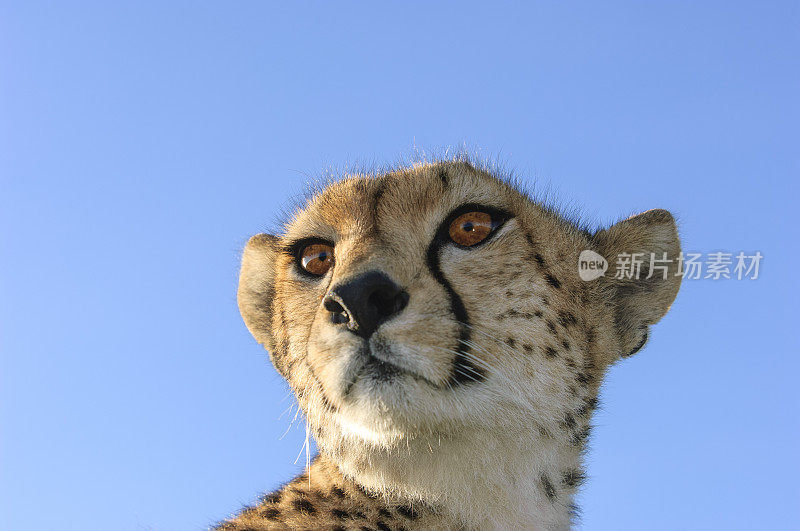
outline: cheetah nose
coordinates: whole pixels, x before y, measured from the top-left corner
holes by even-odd
[[[325,308],[331,315],[331,319],[334,324],[346,325],[349,330],[365,339],[369,338],[381,324],[402,311],[408,303],[409,295],[383,273],[378,271],[369,271],[332,288],[325,298],[323,304]]]

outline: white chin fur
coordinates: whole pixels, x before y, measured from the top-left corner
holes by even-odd
[[[379,428],[376,426],[368,426],[363,423],[348,417],[348,415],[336,414],[336,420],[339,426],[341,435],[343,438],[357,441],[368,446],[384,447],[385,448],[393,446],[403,437],[403,433],[398,429],[387,426],[383,426]]]

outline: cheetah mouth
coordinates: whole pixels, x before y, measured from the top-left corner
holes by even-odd
[[[362,368],[361,374],[370,376],[373,379],[381,381],[390,381],[401,374],[412,374],[407,371],[389,362],[383,361],[375,357],[371,357]]]
[[[356,354],[357,366],[352,369],[342,396],[346,399],[358,381],[367,379],[377,384],[394,384],[403,377],[409,377],[427,384],[437,389],[441,387],[421,374],[399,366],[376,355],[375,351],[377,350],[386,355],[389,348],[384,345],[375,348],[365,344]]]

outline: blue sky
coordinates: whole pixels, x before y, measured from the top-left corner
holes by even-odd
[[[765,256],[758,281],[686,281],[668,317],[652,329],[649,347],[610,370],[587,462],[590,478],[580,498],[585,530],[791,529],[800,526],[798,356],[798,124],[800,120],[800,6],[795,2],[360,3],[174,2],[0,2],[0,7],[0,528],[39,530],[192,530],[208,525],[299,471],[305,459],[294,463],[306,435],[300,420],[289,430],[289,392],[241,321],[235,303],[238,255],[249,234],[270,229],[307,180],[331,167],[389,162],[418,148],[434,150],[465,144],[483,156],[497,157],[526,180],[550,187],[564,205],[579,207],[588,220],[602,225],[653,207],[667,208],[677,216],[686,251],[760,252]]]

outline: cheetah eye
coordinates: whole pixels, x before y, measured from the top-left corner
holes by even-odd
[[[498,217],[484,211],[471,211],[462,214],[455,218],[451,223],[448,230],[451,240],[457,244],[464,247],[471,247],[483,241],[496,229],[502,224],[502,220]]]
[[[315,276],[322,276],[332,267],[334,262],[333,247],[325,243],[311,243],[302,248],[298,254],[298,262],[302,269]]]

